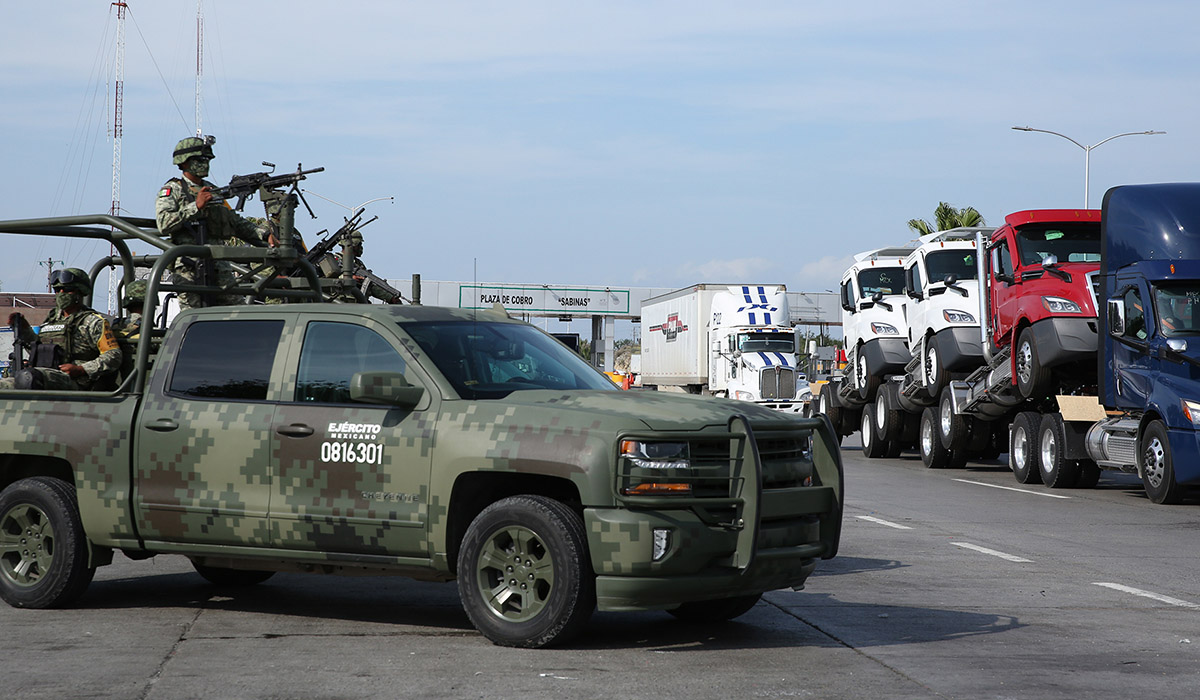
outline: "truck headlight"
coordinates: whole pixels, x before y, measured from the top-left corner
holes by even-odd
[[[897,328],[889,324],[876,322],[871,322],[871,328],[872,332],[878,335],[899,335]]]
[[[972,314],[958,310],[948,309],[943,311],[943,315],[945,320],[950,323],[969,324],[974,324],[975,320]]]
[[[735,400],[754,401],[755,397],[752,392],[745,391],[739,390],[735,390],[734,395]]]
[[[660,470],[669,469],[691,469],[688,445],[686,442],[652,442],[636,440],[622,440],[621,445],[621,454],[639,468]]]
[[[1193,424],[1195,428],[1200,429],[1200,402],[1184,399],[1181,402],[1184,414]]]
[[[1047,311],[1054,313],[1081,313],[1079,305],[1072,301],[1064,298],[1058,297],[1048,296],[1042,298],[1042,302]]]

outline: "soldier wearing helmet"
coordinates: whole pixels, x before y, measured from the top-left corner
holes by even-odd
[[[368,299],[375,298],[387,303],[399,303],[400,300],[393,291],[384,288],[364,276],[362,272],[370,272],[361,260],[364,250],[362,233],[357,229],[340,239],[338,245],[343,249],[339,255],[328,253],[320,263],[319,270],[325,277],[340,278],[343,265],[349,265],[353,282]],[[339,288],[331,296],[332,301],[351,303],[358,301],[351,292]]]
[[[209,172],[209,162],[215,157],[212,148],[215,137],[185,137],[176,144],[172,161],[181,171],[181,176],[167,181],[159,191],[156,200],[156,218],[160,234],[176,245],[230,245],[235,237],[255,247],[266,247],[263,230],[236,213],[224,200],[212,193],[213,185],[205,179]],[[173,271],[178,279],[186,283],[195,283],[204,276],[201,271],[208,261],[180,258],[174,264]],[[233,270],[229,262],[220,260],[211,262],[215,280],[210,278],[208,284],[226,285],[233,282]],[[190,308],[204,305],[201,295],[185,292],[178,295],[181,308]],[[245,302],[244,298],[234,295],[207,295],[213,304],[240,304]]]
[[[113,380],[122,360],[122,353],[117,340],[105,317],[85,305],[85,299],[93,292],[88,274],[77,268],[67,268],[51,272],[50,283],[56,295],[56,307],[47,317],[36,335],[21,314],[10,314],[9,325],[17,325],[18,340],[33,347],[30,368],[14,368],[12,379],[0,380],[0,389],[104,390],[115,388]]]

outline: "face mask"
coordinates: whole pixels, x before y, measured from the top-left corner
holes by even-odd
[[[186,165],[186,172],[198,177],[203,178],[207,177],[209,173],[209,163],[207,159],[201,158],[191,158]]]
[[[82,304],[83,296],[79,292],[73,291],[64,290],[56,292],[55,297],[56,309],[60,312],[72,307],[77,306]]]

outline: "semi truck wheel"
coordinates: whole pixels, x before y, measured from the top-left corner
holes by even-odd
[[[1074,486],[1078,478],[1079,470],[1077,461],[1065,459],[1066,441],[1065,429],[1061,414],[1055,413],[1042,415],[1037,454],[1041,480],[1049,488],[1069,488]]]
[[[1051,378],[1049,369],[1041,366],[1034,340],[1032,329],[1027,327],[1020,333],[1015,350],[1015,372],[1019,391],[1024,398],[1039,397],[1048,390]]]
[[[1139,469],[1147,496],[1153,503],[1169,505],[1178,504],[1182,499],[1183,489],[1175,480],[1171,450],[1166,427],[1162,421],[1155,420],[1148,425],[1143,435],[1139,452]]]
[[[494,644],[535,649],[566,641],[580,632],[595,608],[595,585],[582,518],[568,506],[543,496],[521,495],[502,499],[485,508],[470,524],[458,555],[458,587],[464,608],[475,627]]]
[[[928,469],[939,469],[948,468],[950,461],[950,451],[942,444],[939,433],[939,421],[936,407],[926,407],[922,413],[919,427],[918,444],[923,462]]]
[[[884,456],[887,442],[879,440],[875,432],[874,419],[875,403],[867,403],[862,408],[860,426],[860,432],[863,455],[870,459],[874,459]]]
[[[880,382],[880,378],[871,374],[867,359],[865,355],[858,353],[856,360],[856,367],[855,371],[856,385],[860,398],[864,400],[870,399],[878,388]]]
[[[94,576],[95,568],[89,566],[88,545],[80,517],[74,488],[62,480],[46,477],[32,477],[16,481],[0,492],[0,597],[15,608],[52,608],[67,606],[82,594]]]
[[[939,426],[939,436],[945,448],[958,451],[965,451],[970,423],[970,417],[958,414],[954,410],[951,388],[945,387],[941,393],[938,406]]]
[[[887,389],[881,388],[876,392],[875,419],[876,435],[881,441],[886,442],[894,441],[899,439],[902,426],[902,411],[889,409],[887,399]]]
[[[1041,416],[1035,412],[1028,411],[1019,413],[1012,422],[1009,439],[1009,464],[1018,483],[1027,484],[1041,483],[1040,471],[1036,465],[1037,447]]]
[[[947,376],[933,338],[929,337],[925,344],[923,365],[925,376],[925,386],[930,397],[939,397],[945,385]]]
[[[702,623],[709,622],[717,622],[734,619],[749,611],[761,599],[761,594],[748,595],[714,600],[689,602],[667,611],[681,621]]]

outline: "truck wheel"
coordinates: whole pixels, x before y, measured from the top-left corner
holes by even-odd
[[[1011,425],[1009,444],[1009,464],[1018,483],[1027,484],[1041,483],[1040,471],[1036,465],[1036,456],[1038,452],[1038,438],[1041,416],[1035,412],[1021,412],[1014,419]]]
[[[923,366],[925,377],[925,387],[930,397],[936,397],[940,395],[945,385],[947,375],[932,337],[926,340],[924,354]]]
[[[1183,489],[1175,480],[1171,450],[1167,431],[1163,421],[1155,420],[1148,425],[1142,437],[1139,453],[1139,469],[1147,496],[1153,503],[1170,505],[1179,503],[1182,499]]]
[[[880,458],[884,455],[886,447],[886,441],[879,440],[875,432],[874,415],[875,403],[867,403],[862,408],[860,426],[860,433],[863,455],[870,459]]]
[[[46,477],[33,477],[16,481],[0,493],[0,597],[16,608],[50,608],[67,606],[82,594],[94,576],[95,568],[88,565],[88,545],[80,517],[74,488],[62,480]]]
[[[275,572],[269,571],[247,570],[207,566],[193,561],[192,564],[197,573],[213,585],[224,587],[245,587],[264,582],[273,576]]]
[[[457,562],[458,586],[464,608],[475,627],[496,645],[536,648],[567,641],[583,628],[595,608],[595,584],[582,517],[566,505],[542,496],[524,495],[505,498],[488,506],[472,521],[462,542]]]
[[[856,360],[856,368],[855,373],[856,385],[860,398],[864,400],[870,399],[879,386],[880,378],[876,376],[872,376],[869,369],[866,355],[858,354]]]
[[[828,384],[823,387],[819,397],[819,411],[827,416],[831,421],[834,431],[838,438],[839,444],[843,435],[842,427],[843,411],[840,407],[833,407],[829,392],[835,391],[832,384]]]
[[[888,409],[886,390],[881,389],[877,392],[874,419],[875,417],[876,436],[883,442],[898,440],[902,426],[902,411]]]
[[[938,408],[939,424],[939,437],[945,448],[958,451],[965,451],[967,438],[970,427],[969,422],[970,418],[954,411],[953,406],[952,391],[950,387],[945,387],[941,393]]]
[[[751,610],[761,598],[761,594],[748,595],[714,600],[689,602],[667,611],[681,621],[698,623],[711,622],[717,622],[734,619]]]
[[[1079,472],[1078,464],[1073,460],[1065,459],[1066,441],[1065,429],[1061,414],[1056,413],[1042,415],[1040,427],[1037,455],[1042,483],[1051,488],[1069,488],[1075,485]]]
[[[942,443],[939,435],[939,421],[936,407],[926,407],[921,416],[918,439],[918,443],[923,463],[929,469],[941,469],[949,466],[950,452]]]
[[[1027,327],[1020,333],[1015,351],[1015,372],[1019,391],[1024,398],[1032,398],[1039,397],[1048,390],[1051,378],[1050,370],[1041,366],[1031,328]]]

